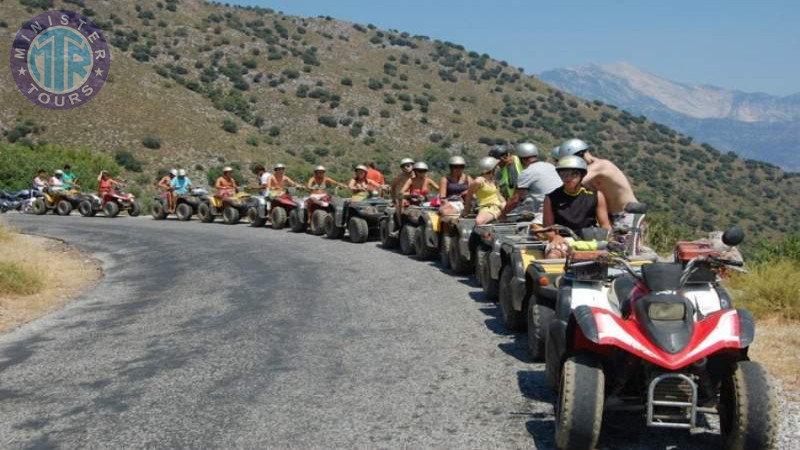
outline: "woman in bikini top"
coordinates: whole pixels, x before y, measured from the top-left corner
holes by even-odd
[[[406,181],[406,182],[402,191],[405,195],[420,196],[419,200],[424,202],[430,192],[435,191],[439,194],[439,186],[431,179],[427,177],[428,167],[426,163],[422,162],[416,162],[413,167],[414,177]]]
[[[367,178],[368,168],[362,164],[355,167],[355,177],[348,182],[348,187],[352,193],[351,201],[360,201],[366,199],[368,196],[370,191],[381,189],[383,186],[376,182]]]
[[[309,179],[307,183],[307,188],[309,189],[312,196],[327,195],[327,185],[330,184],[342,188],[347,188],[347,186],[332,179],[326,176],[326,171],[325,167],[320,165],[314,168],[314,176]]]
[[[278,163],[273,168],[274,174],[269,178],[268,185],[269,193],[271,197],[279,197],[285,193],[285,185],[287,182],[290,186],[297,187],[302,187],[289,177],[285,175],[285,165]]]

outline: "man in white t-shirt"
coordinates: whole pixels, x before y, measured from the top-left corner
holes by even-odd
[[[259,186],[260,190],[262,196],[268,196],[269,192],[268,188],[269,180],[273,175],[267,171],[263,165],[258,164],[254,167],[253,171],[259,178]]]
[[[64,189],[64,184],[62,179],[63,175],[63,170],[56,170],[53,177],[50,178],[48,182],[51,191],[58,191]]]
[[[516,190],[500,214],[500,219],[515,208],[522,211],[530,211],[534,213],[534,222],[539,224],[543,223],[543,208],[545,196],[563,184],[554,166],[547,162],[538,160],[539,153],[537,147],[531,143],[522,143],[517,146],[516,155],[520,160],[524,168],[518,177]]]

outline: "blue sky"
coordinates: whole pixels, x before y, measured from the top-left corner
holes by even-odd
[[[800,92],[800,1],[643,0],[547,1],[521,0],[497,1],[473,0],[373,0],[239,0],[234,3],[267,7],[292,15],[307,16],[329,15],[339,19],[448,40],[524,68],[528,74],[549,69],[598,62],[627,61],[647,71],[674,81],[709,84],[746,91],[785,95]]]

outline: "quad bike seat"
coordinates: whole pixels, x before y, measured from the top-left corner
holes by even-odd
[[[573,260],[582,261],[594,260],[600,257],[608,255],[608,252],[604,250],[596,250],[592,251],[573,251],[571,255]]]

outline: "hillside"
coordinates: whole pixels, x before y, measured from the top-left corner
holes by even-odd
[[[129,174],[140,184],[150,183],[158,171],[174,166],[187,167],[193,179],[204,180],[206,171],[223,163],[286,162],[292,176],[305,176],[311,164],[323,163],[344,178],[354,163],[370,158],[387,168],[404,155],[424,157],[440,168],[450,153],[461,153],[471,161],[485,154],[490,144],[531,140],[546,149],[573,135],[591,141],[599,155],[613,159],[630,176],[640,197],[691,229],[710,229],[740,223],[758,236],[775,237],[800,226],[800,178],[769,164],[743,160],[696,143],[673,130],[599,102],[589,102],[567,95],[509,65],[454,44],[324,17],[312,18],[293,17],[263,9],[225,7],[191,0],[122,2],[73,0],[68,3],[54,2],[53,7],[82,11],[102,27],[113,48],[110,81],[89,105],[63,112],[37,108],[19,93],[6,68],[0,86],[0,128],[6,129],[7,139],[33,143],[40,140],[105,152],[128,150],[145,165],[142,174]],[[42,10],[24,4],[48,4],[47,0],[6,0],[0,4],[0,50],[6,53],[18,25]]]
[[[800,94],[781,97],[758,93],[748,93],[711,86],[673,82],[643,71],[625,61],[608,64],[591,64],[584,66],[544,71],[539,76],[542,80],[581,98],[614,104],[635,114],[640,114],[725,150],[732,150],[745,157],[766,161],[794,171],[800,171]]]

